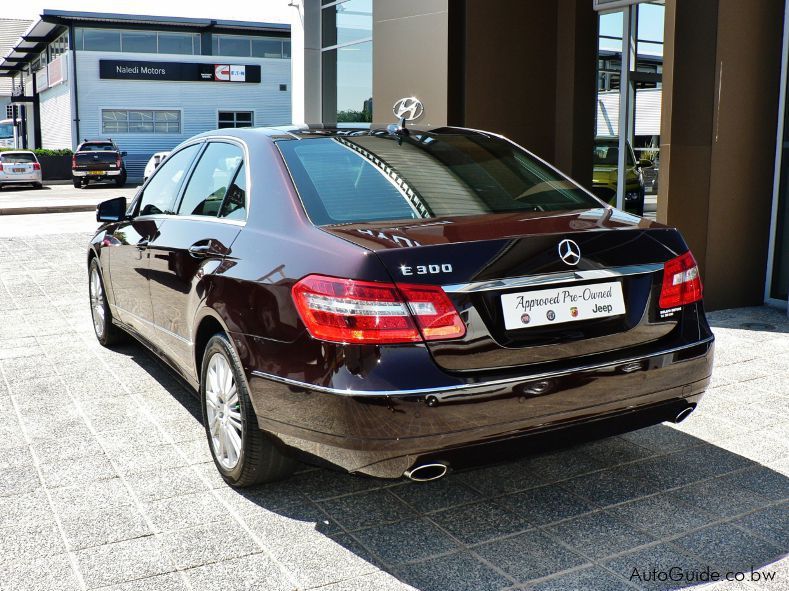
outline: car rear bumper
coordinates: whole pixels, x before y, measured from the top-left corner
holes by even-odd
[[[292,448],[352,472],[392,478],[401,476],[406,469],[427,460],[461,463],[492,443],[524,448],[524,437],[587,425],[608,423],[614,431],[624,431],[674,418],[679,411],[696,403],[708,385],[711,373],[714,347],[712,337],[698,342],[643,356],[547,374],[537,374],[438,388],[402,391],[394,390],[365,391],[337,390],[278,377],[261,371],[250,371],[250,390],[260,426]]]
[[[14,184],[16,183],[21,184],[42,183],[42,176],[40,171],[28,174],[0,175],[0,184]]]
[[[118,176],[122,174],[122,170],[114,169],[116,170],[96,171],[85,171],[73,170],[72,173],[74,177],[78,177],[82,178],[86,177],[91,178],[101,178],[105,176]]]

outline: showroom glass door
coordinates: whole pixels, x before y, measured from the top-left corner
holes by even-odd
[[[780,99],[779,118],[779,130],[777,140],[775,179],[773,198],[771,227],[765,299],[768,303],[786,307],[789,296],[789,120],[786,110],[786,99],[789,89],[787,85],[787,73],[789,53],[789,14],[785,11],[784,27],[783,58],[781,80],[782,87]],[[789,11],[789,2],[787,2],[787,11]]]

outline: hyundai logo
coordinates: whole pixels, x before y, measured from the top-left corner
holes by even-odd
[[[400,98],[393,106],[393,114],[399,119],[409,121],[417,119],[423,114],[424,110],[423,103],[415,97]]]
[[[562,261],[568,265],[572,266],[577,265],[581,258],[581,249],[575,241],[568,239],[563,239],[558,246],[558,254]]]

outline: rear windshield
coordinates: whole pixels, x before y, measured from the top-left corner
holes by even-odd
[[[569,181],[505,140],[477,135],[414,133],[410,136],[401,138],[384,133],[287,140],[278,143],[310,219],[317,225],[372,221],[382,221],[525,211],[555,211],[601,207],[600,203]]]
[[[0,161],[7,163],[32,163],[36,161],[34,154],[30,153],[14,153],[10,154],[0,154]]]
[[[90,144],[84,144],[79,147],[78,151],[114,151],[115,149],[113,145],[109,143],[94,143]]]

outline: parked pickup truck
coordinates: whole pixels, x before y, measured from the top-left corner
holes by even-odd
[[[120,188],[126,183],[127,175],[123,159],[127,152],[122,152],[110,138],[106,140],[85,140],[78,147],[72,158],[72,168],[73,184],[76,189],[85,186],[91,181],[114,181]]]

